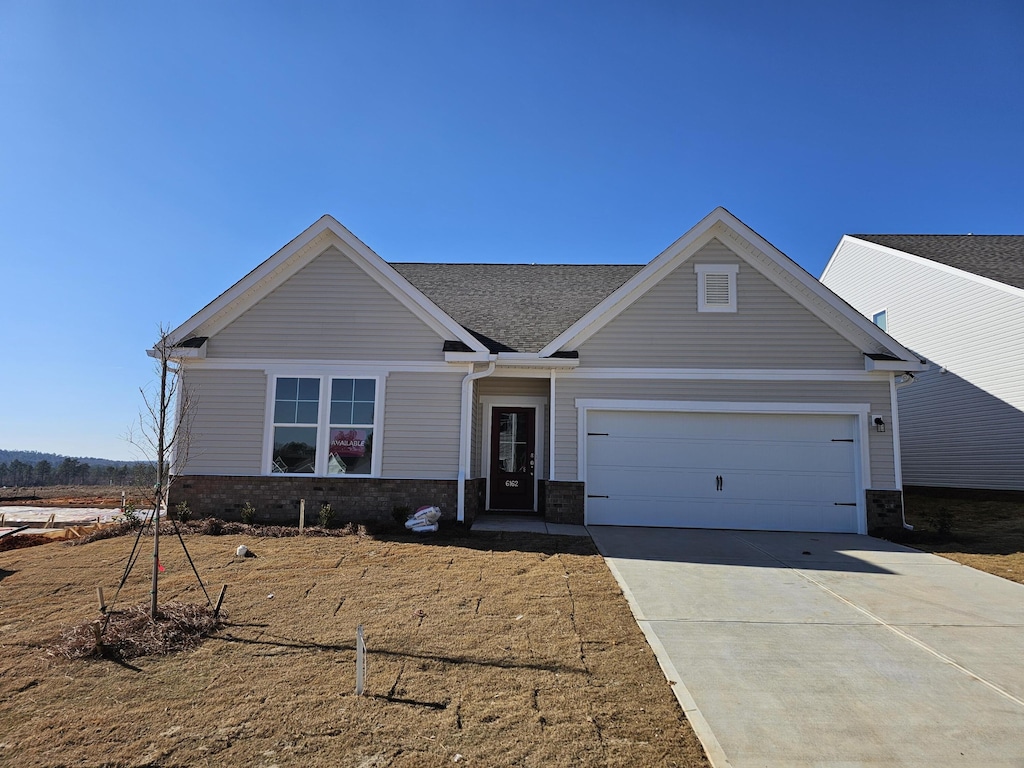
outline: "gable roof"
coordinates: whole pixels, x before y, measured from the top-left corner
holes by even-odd
[[[1024,235],[919,235],[897,234],[882,235],[868,234],[855,234],[849,236],[910,254],[1024,290]]]
[[[712,239],[718,239],[865,354],[890,353],[902,361],[915,362],[915,356],[730,213],[719,206],[647,265],[572,265],[387,263],[329,214],[319,220],[169,334],[168,341],[179,349],[217,333],[330,247],[336,247],[443,339],[444,350],[489,354],[504,353],[549,358],[574,355],[581,344]],[[204,356],[196,348],[185,356]]]
[[[717,207],[669,247],[542,349],[539,356],[548,356],[560,351],[573,351],[647,292],[650,288],[692,256],[713,239],[719,239],[734,252],[865,354],[889,353],[908,363],[917,364],[917,356],[864,317],[850,305],[723,207]]]
[[[168,334],[167,339],[172,347],[182,347],[192,338],[213,336],[330,247],[336,247],[445,341],[456,339],[473,351],[486,352],[486,347],[458,323],[446,314],[346,228],[330,215],[324,215],[305,230],[198,312]]]
[[[640,270],[644,265],[587,265],[390,263],[393,268],[488,347],[491,352],[537,352]]]

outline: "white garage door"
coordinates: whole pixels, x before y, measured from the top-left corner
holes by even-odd
[[[856,479],[856,417],[840,415],[684,413],[679,412],[587,411],[586,482],[588,524],[839,532],[858,532],[858,485]]]

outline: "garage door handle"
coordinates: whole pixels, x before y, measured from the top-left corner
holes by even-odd
[[[716,491],[722,491],[723,489],[724,480],[722,476],[718,475],[720,476],[716,476]]]
[[[856,507],[858,503],[845,503],[835,502],[834,505],[837,506],[849,506]]]
[[[589,494],[588,493],[587,498],[609,498],[609,496],[607,495],[595,495]]]

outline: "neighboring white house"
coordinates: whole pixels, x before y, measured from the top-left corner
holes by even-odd
[[[294,519],[299,503],[330,503],[346,517],[379,518],[422,504],[437,504],[447,518],[469,522],[482,510],[538,512],[551,521],[597,524],[866,532],[901,528],[901,483],[894,379],[922,367],[912,354],[731,214],[719,207],[646,265],[420,264],[385,262],[339,223],[326,215],[170,334],[186,383],[197,397],[189,458],[171,492],[201,513],[232,515],[247,501],[273,518]]]
[[[904,482],[909,485],[1024,490],[1024,236],[958,235],[844,235],[820,278],[822,282],[906,346],[930,362],[928,370],[917,375],[916,383],[898,392]]]

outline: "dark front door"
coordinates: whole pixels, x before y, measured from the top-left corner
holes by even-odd
[[[491,509],[502,510],[533,511],[535,507],[534,497],[535,447],[535,423],[536,413],[534,408],[508,408],[494,407],[492,411],[489,484]]]

